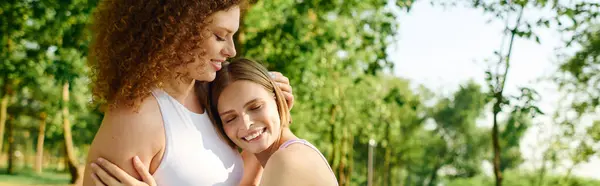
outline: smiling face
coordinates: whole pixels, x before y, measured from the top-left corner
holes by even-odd
[[[223,91],[219,97],[218,102],[218,110],[226,136],[239,147],[252,153],[258,153],[267,149],[278,140],[281,133],[281,122],[276,103],[274,93],[268,91],[259,84],[245,80],[238,80],[228,85]]]
[[[201,47],[192,51],[192,54],[196,56],[192,63],[187,64],[184,68],[192,79],[195,79],[201,81],[214,81],[216,72],[222,68],[222,63],[226,60],[235,56],[236,54],[235,46],[233,40],[233,35],[239,30],[240,10],[239,6],[235,6],[229,9],[216,12],[208,17],[209,22],[208,23],[204,34],[209,37],[202,41]]]
[[[210,100],[210,115],[214,122],[213,123],[220,133],[231,146],[236,146],[253,153],[258,153],[266,150],[270,148],[275,150],[281,135],[282,127],[287,127],[289,115],[289,110],[282,92],[275,84],[270,77],[266,68],[256,62],[245,59],[236,59],[229,63],[224,63],[222,70],[217,72],[215,80],[209,84]]]

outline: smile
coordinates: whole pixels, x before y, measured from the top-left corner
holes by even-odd
[[[266,131],[266,127],[263,127],[263,129],[261,129],[242,138],[245,140],[249,142],[253,140],[258,138],[259,137]]]
[[[216,71],[219,71],[222,67],[222,62],[218,61],[211,61],[212,66],[214,67]]]

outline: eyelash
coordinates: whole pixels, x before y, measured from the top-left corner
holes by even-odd
[[[261,109],[263,105],[262,104],[260,105],[256,105],[250,108],[250,110],[255,111]],[[238,118],[237,117],[237,116],[230,118],[226,120],[225,119],[225,123],[228,123]]]
[[[236,119],[238,117],[233,117],[225,121],[225,123],[228,123]]]
[[[251,110],[257,110],[263,107],[261,106],[263,105],[257,105],[252,107],[251,106]]]
[[[217,41],[225,41],[225,39],[216,34],[213,35],[215,36]]]

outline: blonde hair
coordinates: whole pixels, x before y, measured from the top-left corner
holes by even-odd
[[[230,84],[239,80],[246,80],[260,85],[267,91],[274,93],[281,124],[281,129],[288,126],[290,117],[288,107],[284,96],[281,90],[276,85],[270,76],[267,69],[265,67],[258,63],[249,59],[241,58],[233,60],[231,63],[225,62],[223,65],[221,70],[217,72],[215,80],[209,83],[208,96],[209,97],[208,104],[210,108],[208,112],[213,124],[222,138],[226,140],[230,146],[234,147],[236,146],[226,135],[217,109],[218,99],[223,90]]]

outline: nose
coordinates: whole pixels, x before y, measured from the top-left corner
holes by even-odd
[[[237,53],[236,52],[235,45],[233,41],[234,40],[229,40],[229,41],[225,47],[223,48],[222,53],[222,54],[228,58],[232,58],[236,56]]]
[[[242,117],[243,125],[244,129],[248,130],[248,129],[252,128],[251,127],[254,123],[251,118],[250,115],[246,114],[243,114]]]

